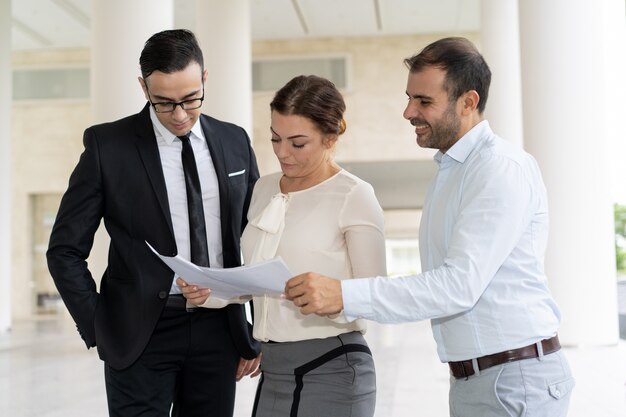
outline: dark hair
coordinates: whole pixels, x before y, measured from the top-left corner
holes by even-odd
[[[473,89],[479,94],[478,112],[482,114],[486,106],[491,78],[491,72],[486,62],[475,46],[467,39],[460,37],[447,37],[439,40],[427,46],[418,54],[404,60],[411,73],[418,72],[429,66],[440,68],[446,72],[444,87],[451,101],[455,101],[464,93]]]
[[[323,134],[340,134],[344,133],[346,127],[343,115],[346,107],[343,97],[332,82],[324,78],[313,75],[301,75],[292,79],[276,93],[270,105],[270,109],[284,115],[298,115],[310,119]]]
[[[156,70],[165,73],[171,73],[183,70],[192,62],[198,63],[203,71],[203,55],[195,36],[191,31],[184,29],[178,29],[174,30],[166,30],[155,34],[147,40],[141,53],[139,60],[142,76],[145,79]]]

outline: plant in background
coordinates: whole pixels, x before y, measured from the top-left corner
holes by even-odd
[[[616,265],[618,273],[622,274],[626,274],[626,205],[614,204],[615,233]]]

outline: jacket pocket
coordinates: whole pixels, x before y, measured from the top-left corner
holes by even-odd
[[[246,173],[246,169],[241,169],[243,170],[239,170],[228,173],[229,183],[230,185],[243,183],[245,182],[247,177]]]

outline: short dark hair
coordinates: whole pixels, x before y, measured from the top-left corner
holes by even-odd
[[[341,135],[345,130],[346,126],[343,117],[346,107],[343,97],[332,82],[324,78],[313,75],[301,75],[292,79],[276,93],[270,105],[270,109],[284,115],[297,115],[305,117],[312,121],[322,134],[336,134]]]
[[[166,30],[152,35],[146,42],[140,56],[139,60],[142,76],[145,79],[156,70],[165,73],[171,73],[183,70],[192,62],[198,63],[204,72],[203,55],[195,36],[191,31],[184,29],[178,29],[174,30]]]
[[[455,101],[464,93],[473,89],[479,94],[478,112],[482,114],[486,106],[491,78],[491,72],[486,62],[475,46],[467,38],[457,37],[447,37],[434,42],[427,46],[418,54],[404,60],[411,73],[419,72],[426,67],[438,67],[446,72],[444,87],[451,101]]]

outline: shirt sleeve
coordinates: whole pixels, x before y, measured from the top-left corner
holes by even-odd
[[[343,315],[347,321],[353,321],[360,318],[365,318],[373,320],[376,320],[372,300],[372,291],[370,288],[371,279],[365,278],[360,279],[346,280],[341,281],[343,303],[344,305]]]
[[[89,348],[97,345],[94,323],[96,309],[100,296],[86,260],[92,249],[94,237],[104,213],[104,196],[100,147],[94,127],[85,130],[83,141],[85,148],[69,180],[68,188],[63,196],[51,234],[46,255],[49,269],[56,286],[77,326],[79,333]]]
[[[443,265],[417,275],[342,282],[345,316],[352,318],[364,318],[386,323],[394,323],[446,317],[467,311],[474,306],[498,270],[514,248],[531,221],[533,210],[533,192],[531,183],[525,174],[523,167],[505,157],[491,155],[480,158],[488,158],[469,170],[459,185],[462,189],[458,218],[446,220],[455,221],[447,245],[447,250]]]
[[[359,183],[348,195],[340,214],[340,227],[344,235],[347,249],[352,269],[352,278],[386,275],[386,258],[384,228],[384,217],[382,209],[377,200],[372,187],[366,183]]]
[[[372,187],[366,183],[359,183],[349,194],[340,215],[340,226],[344,236],[352,270],[352,278],[379,276],[386,276],[386,256],[384,230],[384,217],[382,209],[377,200]],[[344,314],[340,314],[331,318],[333,321],[343,323],[355,320],[357,316],[350,317]]]

